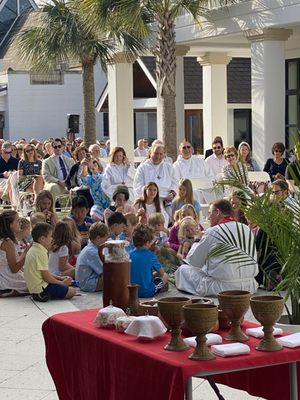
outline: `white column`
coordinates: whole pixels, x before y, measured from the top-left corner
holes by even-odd
[[[271,157],[271,146],[276,142],[281,142],[285,143],[285,42],[292,33],[293,30],[266,28],[248,32],[245,34],[251,43],[251,70],[252,92],[252,148],[254,157],[262,168],[267,158]]]
[[[204,150],[211,148],[213,138],[216,136],[221,136],[225,145],[229,144],[228,133],[227,89],[227,64],[232,60],[227,54],[219,53],[209,53],[197,58],[197,60],[202,66],[203,88],[203,114]]]
[[[124,148],[129,159],[133,161],[134,141],[133,103],[133,70],[132,65],[135,60],[126,53],[116,53],[114,56],[113,63],[107,66],[108,89],[109,103],[109,127],[111,147],[120,146]]]
[[[186,55],[190,48],[189,46],[181,45],[177,45],[176,48],[176,97],[175,101],[176,113],[176,130],[177,144],[178,146],[184,140],[185,134],[185,113],[184,106],[185,102],[184,95],[184,56]]]

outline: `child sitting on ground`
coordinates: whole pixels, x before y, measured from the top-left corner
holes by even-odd
[[[56,299],[72,298],[76,293],[76,289],[70,286],[72,282],[71,277],[61,276],[55,276],[48,271],[48,251],[51,248],[53,227],[46,223],[38,223],[32,230],[33,245],[29,250],[26,256],[24,267],[24,275],[28,289],[35,301],[46,302],[51,298]]]
[[[196,240],[200,238],[200,234],[199,225],[193,218],[188,216],[189,217],[184,217],[179,223],[178,236],[180,244],[177,254],[181,259],[186,257],[191,247],[195,241]]]
[[[42,222],[46,223],[46,215],[42,212],[34,212],[30,214],[30,219],[31,229],[38,223]]]
[[[17,245],[17,250],[19,255],[23,253],[25,250],[30,244],[31,233],[30,230],[30,220],[24,217],[19,219],[20,227],[20,231],[16,233]]]
[[[123,214],[130,213],[135,213],[135,211],[134,207],[129,204],[128,205],[129,195],[129,191],[127,186],[125,185],[118,185],[115,189],[112,196],[113,202],[104,212],[104,218],[106,225],[108,220],[108,219],[114,212],[118,212]]]
[[[164,247],[168,247],[168,231],[164,226],[165,221],[164,216],[160,213],[154,213],[149,216],[148,220],[148,224],[152,231],[154,235],[155,241],[155,245],[160,249]]]
[[[75,277],[79,282],[79,286],[81,290],[88,292],[93,292],[97,291],[102,290],[103,284],[103,265],[99,257],[98,251],[100,246],[102,246],[109,237],[109,231],[106,225],[100,222],[95,222],[91,227],[89,231],[89,242],[87,246],[82,250],[77,259]]]
[[[153,243],[154,237],[153,233],[150,228],[142,224],[138,224],[133,233],[133,242],[135,249],[130,252],[131,265],[130,272],[130,278],[131,284],[139,284],[140,286],[138,290],[138,296],[142,298],[152,297],[159,292],[168,290],[168,276],[164,271],[159,262],[155,253],[153,253],[150,249]]]
[[[62,218],[61,222],[65,222],[69,225],[71,232],[71,238],[72,238],[69,257],[69,263],[73,266],[75,266],[77,257],[81,250],[81,236],[78,230],[75,222],[72,218],[68,217]]]
[[[122,241],[122,235],[121,235],[125,230],[127,223],[125,216],[121,213],[119,212],[114,212],[108,219],[107,224],[110,231],[110,238],[114,240],[121,239]]]
[[[79,196],[72,199],[71,218],[75,221],[77,228],[80,233],[81,237],[81,248],[83,249],[87,243],[88,241],[88,232],[90,227],[93,222],[92,218],[88,217],[89,208],[88,205],[87,201],[84,196]]]
[[[47,223],[52,224],[50,225],[55,226],[58,220],[57,216],[54,210],[54,203],[52,195],[50,191],[46,190],[42,190],[42,191],[38,193],[35,202],[35,212],[40,212],[44,213],[45,217]]]
[[[120,235],[120,239],[128,241],[129,244],[125,247],[126,251],[128,252],[134,249],[135,248],[133,244],[132,237],[133,231],[137,224],[137,218],[135,214],[131,213],[128,213],[124,215],[127,222],[127,224],[125,228],[123,233]]]
[[[63,275],[68,276],[74,278],[75,274],[75,269],[69,262],[70,251],[72,243],[72,236],[70,226],[65,222],[59,221],[54,229],[53,236],[53,241],[51,246],[51,250],[49,254],[49,271],[53,274],[59,276]]]

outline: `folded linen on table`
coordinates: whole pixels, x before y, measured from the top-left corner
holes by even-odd
[[[300,332],[299,332],[279,338],[277,340],[281,345],[285,347],[294,348],[300,346]]]
[[[218,344],[222,343],[222,338],[220,335],[211,333],[207,333],[206,336],[207,342],[206,340],[206,345],[211,345]],[[196,336],[191,337],[185,338],[183,339],[186,344],[192,347],[196,347],[197,343],[196,342]]]
[[[218,345],[213,345],[211,348],[212,352],[217,355],[223,357],[240,355],[245,354],[249,354],[250,352],[250,348],[248,345],[240,343],[232,343],[228,344]]]
[[[246,334],[257,338],[261,338],[264,336],[263,327],[259,327],[255,328],[247,328],[246,330]],[[283,332],[281,328],[273,328],[273,336],[282,335]]]

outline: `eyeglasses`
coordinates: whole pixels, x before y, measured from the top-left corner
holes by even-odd
[[[274,150],[274,153],[282,153],[282,151],[280,150]]]
[[[183,150],[190,149],[191,149],[191,146],[183,146],[182,148]]]
[[[11,151],[4,151],[4,154],[11,154],[13,152]]]
[[[213,146],[213,150],[217,149],[221,149],[223,147],[219,146],[215,146],[214,148]]]
[[[60,148],[58,149],[62,148],[62,145],[57,145],[52,147],[55,149]]]
[[[32,148],[30,149],[25,150],[26,153],[33,152],[34,150]]]
[[[272,194],[278,195],[284,191],[282,190],[275,190],[271,192],[273,193]]]
[[[224,157],[226,158],[235,158],[236,157],[235,154],[229,154]]]

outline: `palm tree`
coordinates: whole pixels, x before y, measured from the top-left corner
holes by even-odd
[[[149,46],[154,53],[156,60],[157,94],[157,118],[161,123],[158,129],[162,129],[162,136],[169,155],[175,159],[177,154],[176,131],[176,111],[175,107],[176,85],[175,79],[176,71],[176,36],[175,29],[177,17],[185,12],[191,15],[197,22],[201,16],[207,16],[211,5],[215,8],[234,3],[237,0],[136,0],[82,0],[83,7],[90,12],[89,24],[99,24],[99,20],[103,20],[105,17],[109,18],[113,15],[121,21],[129,29],[135,29],[143,35],[153,29],[156,38],[154,51],[150,40]],[[153,23],[150,28],[149,22]]]
[[[107,25],[96,26],[92,29],[86,25],[85,16],[81,13],[78,0],[52,0],[32,15],[36,17],[35,26],[24,28],[17,37],[17,49],[23,60],[29,62],[35,71],[54,71],[62,63],[81,65],[82,70],[84,121],[84,135],[86,146],[96,142],[96,123],[94,77],[94,65],[99,59],[103,67],[110,61],[116,44],[122,39],[133,52],[135,48],[141,51],[141,44],[126,32],[121,30],[120,26],[116,27],[116,31],[108,30]]]

